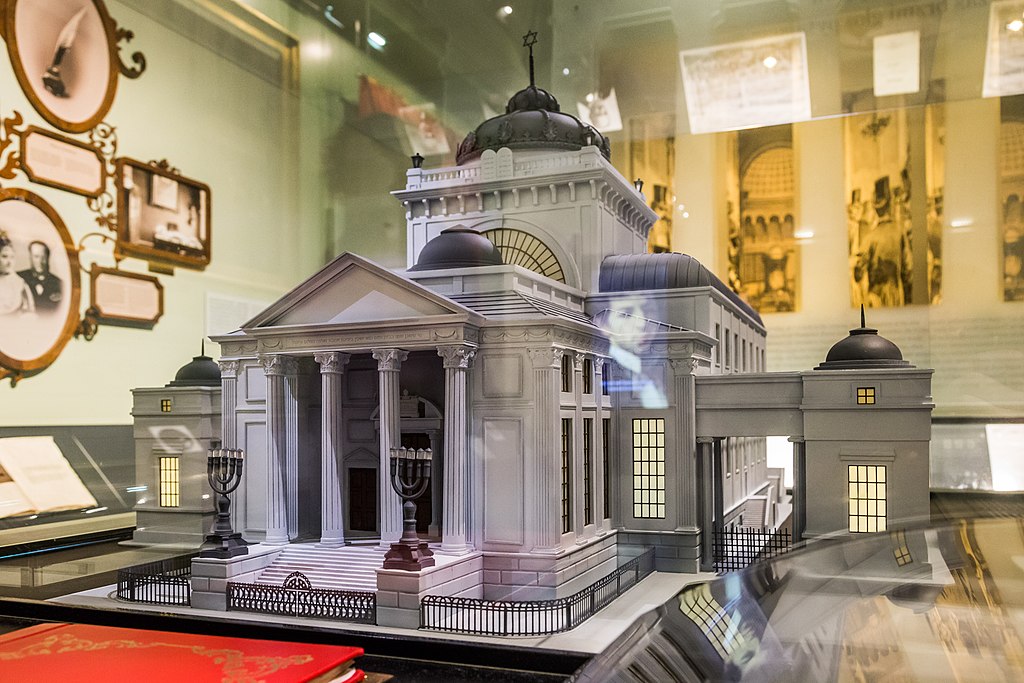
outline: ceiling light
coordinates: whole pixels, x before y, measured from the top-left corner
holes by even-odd
[[[381,49],[384,48],[387,42],[385,38],[380,34],[372,30],[367,36],[367,40],[371,45],[377,49]]]
[[[509,5],[503,5],[500,10],[503,14],[507,16],[512,14],[513,12],[513,8]]]
[[[564,67],[562,70],[562,72],[564,76],[568,76],[570,74],[570,70],[568,67]]]
[[[1019,32],[1024,26],[1024,22],[1020,19],[1015,19],[1007,24],[1006,27],[1009,30],[1013,32]]]
[[[776,57],[770,55],[763,60],[764,66],[769,69],[773,69],[778,63],[778,61]]]

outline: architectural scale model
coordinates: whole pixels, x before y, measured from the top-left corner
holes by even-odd
[[[623,547],[654,546],[658,571],[693,572],[710,567],[712,529],[777,526],[778,475],[768,475],[764,436],[787,435],[795,445],[794,532],[808,537],[836,531],[883,531],[892,520],[927,516],[931,371],[910,367],[895,346],[863,325],[833,347],[824,363],[808,372],[765,373],[765,328],[758,314],[694,258],[680,253],[646,254],[648,230],[657,218],[638,189],[611,166],[609,141],[596,129],[561,111],[556,98],[531,82],[510,100],[505,113],[481,123],[460,145],[455,167],[425,169],[417,154],[404,189],[392,193],[405,206],[408,228],[408,270],[396,273],[346,252],[235,332],[215,339],[221,346],[223,446],[246,452],[244,479],[233,500],[234,528],[257,547],[238,561],[195,560],[192,605],[224,609],[224,579],[268,582],[299,567],[317,588],[316,566],[333,562],[329,575],[345,576],[345,547],[364,545],[385,549],[402,534],[401,504],[387,476],[392,448],[432,449],[432,484],[417,503],[417,529],[431,544],[438,566],[412,572],[382,568],[384,552],[374,556],[379,624],[416,625],[417,600],[426,593],[501,600],[536,600],[566,596],[613,572]]]

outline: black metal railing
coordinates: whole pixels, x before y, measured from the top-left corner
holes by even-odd
[[[434,595],[423,596],[420,607],[420,629],[487,635],[512,636],[527,636],[551,634],[573,629],[651,573],[654,567],[654,548],[648,548],[640,555],[623,564],[616,571],[568,597],[542,601],[497,601]]]
[[[190,605],[190,587],[192,555],[132,566],[118,570],[116,595],[118,599],[133,602],[173,605]]]
[[[366,624],[376,624],[376,594],[372,592],[296,587],[292,585],[278,586],[268,584],[228,582],[227,587],[227,610],[232,611],[242,611],[276,615],[327,619]]]
[[[787,552],[792,548],[792,538],[788,529],[781,530],[748,528],[741,528],[731,530],[714,530],[712,537],[713,563],[714,570],[720,574],[743,569],[758,561],[778,556]]]

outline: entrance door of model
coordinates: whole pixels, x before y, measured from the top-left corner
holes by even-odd
[[[376,531],[377,503],[377,470],[373,468],[349,468],[349,526],[352,531],[365,531],[372,532]]]

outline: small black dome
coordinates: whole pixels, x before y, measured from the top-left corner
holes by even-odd
[[[488,238],[472,229],[459,225],[442,231],[438,236],[427,243],[422,250],[416,264],[408,271],[419,271],[458,268],[505,265],[498,249]]]
[[[862,308],[861,317],[861,327],[851,330],[849,336],[834,344],[829,351],[824,362],[816,366],[816,370],[882,368],[912,367],[909,362],[903,359],[901,351],[896,344],[878,335],[876,329],[866,327]]]
[[[458,148],[456,160],[459,165],[479,157],[486,149],[497,150],[506,147],[513,149],[562,149],[577,150],[588,145],[597,146],[605,158],[610,160],[610,143],[596,128],[561,110],[557,99],[550,93],[531,84],[513,95],[507,103],[505,114],[486,120],[466,136]]]
[[[200,355],[193,358],[193,360],[178,370],[174,380],[166,385],[170,387],[187,386],[198,386],[221,387],[221,375],[219,367],[209,356]]]

